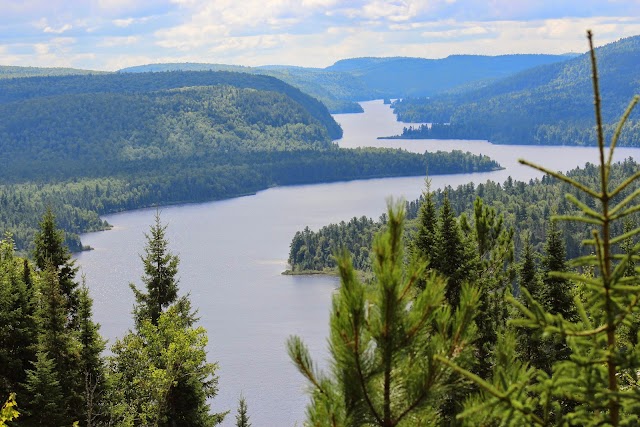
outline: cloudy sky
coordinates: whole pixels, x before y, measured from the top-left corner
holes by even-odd
[[[128,66],[162,62],[199,62],[250,65],[280,64],[325,67],[339,59],[363,56],[408,56],[439,58],[454,54],[553,53],[582,52],[586,51],[585,30],[594,29],[598,45],[640,33],[640,0],[416,0],[394,1],[368,0],[8,0],[0,0],[0,65],[51,66],[106,70],[116,70]]]

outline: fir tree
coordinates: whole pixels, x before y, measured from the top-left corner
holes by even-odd
[[[387,230],[376,237],[373,247],[374,279],[370,285],[364,285],[358,279],[347,253],[337,258],[342,285],[333,298],[330,335],[331,371],[329,375],[316,371],[306,347],[298,337],[291,337],[288,342],[289,355],[301,373],[310,382],[312,400],[307,410],[309,426],[355,426],[366,425],[386,427],[434,424],[437,420],[440,398],[458,385],[448,369],[434,361],[435,354],[469,366],[472,358],[472,342],[475,338],[476,329],[473,320],[478,298],[478,290],[465,286],[460,293],[460,305],[455,312],[445,299],[445,280],[433,273],[429,275],[424,290],[417,287],[418,278],[426,272],[426,262],[415,262],[406,267],[404,262],[402,237],[404,215],[401,208],[389,208]]]
[[[429,260],[434,256],[437,219],[435,204],[433,200],[433,196],[430,190],[430,181],[426,179],[426,188],[423,194],[423,201],[418,212],[417,231],[411,242],[411,247],[413,254],[423,258],[425,260]],[[424,282],[420,285],[424,286]]]
[[[551,221],[547,233],[547,237],[544,248],[544,255],[541,262],[543,281],[543,290],[541,296],[546,308],[550,313],[562,315],[566,319],[572,321],[577,320],[576,315],[575,306],[573,300],[573,286],[572,282],[562,277],[555,275],[551,275],[552,272],[559,272],[564,273],[568,271],[566,257],[566,253],[561,233],[555,221]]]

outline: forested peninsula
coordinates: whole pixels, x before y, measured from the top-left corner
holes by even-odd
[[[500,166],[487,157],[460,153],[426,153],[421,155],[399,150],[375,149],[341,150],[331,141],[342,136],[342,131],[322,103],[273,77],[226,72],[165,72],[159,73],[86,75],[1,79],[0,85],[0,157],[3,167],[0,171],[0,233],[11,232],[18,249],[29,250],[38,221],[47,206],[52,208],[72,250],[81,250],[80,233],[108,228],[98,215],[143,207],[219,199],[248,194],[274,186],[393,176],[421,175],[427,168],[435,174],[496,170]]]
[[[406,128],[403,133],[392,138],[415,139],[483,139],[496,144],[547,145],[594,145],[589,54],[584,54],[568,60],[531,68],[501,79],[481,85],[425,98],[405,98],[394,103],[393,107],[400,121],[431,123],[433,124]],[[622,115],[627,105],[629,94],[640,93],[640,36],[633,36],[595,49],[602,64],[600,71],[603,83],[601,88],[603,127],[607,141],[612,137],[618,117]],[[619,145],[639,147],[640,119],[636,111],[627,123],[619,139]]]

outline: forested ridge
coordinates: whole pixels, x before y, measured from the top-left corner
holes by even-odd
[[[480,88],[427,98],[404,99],[393,105],[400,121],[434,123],[432,127],[410,128],[403,133],[402,138],[470,139],[485,139],[497,144],[578,145],[595,145],[593,130],[589,55],[585,54],[566,61],[532,68],[486,85]],[[640,92],[638,64],[640,60],[640,36],[634,36],[597,48],[601,66],[602,85],[601,90],[605,136],[610,139],[613,134],[617,118],[624,112],[629,95]],[[620,137],[620,145],[638,146],[637,134],[640,121],[636,112],[631,117]]]
[[[171,72],[119,75],[16,78],[1,82],[0,125],[0,232],[10,231],[19,250],[29,250],[38,220],[47,205],[53,209],[73,251],[82,249],[78,234],[108,227],[98,217],[103,214],[150,206],[219,199],[254,193],[272,186],[391,176],[420,175],[429,167],[435,174],[494,170],[500,166],[486,157],[459,154],[431,153],[421,155],[395,150],[340,150],[331,140],[341,135],[341,129],[318,101],[271,77],[224,72]]]

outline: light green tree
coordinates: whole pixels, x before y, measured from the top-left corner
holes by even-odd
[[[344,253],[337,258],[341,283],[340,288],[333,298],[331,317],[330,346],[331,362],[329,375],[316,370],[307,349],[299,337],[293,336],[288,341],[288,351],[292,360],[310,385],[311,402],[307,409],[307,423],[314,426],[403,426],[432,425],[439,417],[440,398],[459,385],[451,370],[435,360],[435,354],[464,366],[470,366],[473,352],[472,342],[476,335],[474,316],[478,303],[478,290],[472,287],[462,286],[459,293],[460,304],[457,310],[448,305],[445,295],[446,280],[434,273],[429,273],[423,290],[416,285],[425,272],[427,263],[417,260],[405,266],[402,237],[404,225],[404,213],[402,207],[389,207],[387,230],[377,236],[373,245],[373,269],[375,277],[370,285],[362,283],[354,270],[348,254]]]

